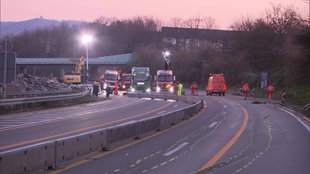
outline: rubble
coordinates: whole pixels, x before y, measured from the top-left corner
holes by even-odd
[[[6,85],[6,92],[7,92],[14,95],[14,94],[27,93],[38,93],[61,92],[75,92],[89,90],[89,92],[92,88],[92,84],[68,84],[60,82],[55,78],[38,77],[30,75],[31,74],[21,73],[16,76],[16,80],[15,81],[11,83]],[[3,87],[1,83],[0,86],[0,96],[3,91]]]
[[[45,78],[35,77],[31,75],[25,73],[21,73],[16,76],[16,81],[12,84],[15,86],[21,91],[19,92],[44,92],[63,91],[71,91],[72,89],[71,87],[64,83],[60,83],[55,79]]]

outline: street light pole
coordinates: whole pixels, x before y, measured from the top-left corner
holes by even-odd
[[[88,69],[89,71],[89,59],[88,61],[89,57],[89,44],[92,40],[92,36],[88,35],[83,35],[82,40],[83,44],[86,44],[86,78],[85,76],[87,82],[89,78]]]
[[[89,71],[88,73],[89,66],[88,62],[89,56],[88,55],[89,43],[86,43],[86,81],[88,81],[89,77]]]

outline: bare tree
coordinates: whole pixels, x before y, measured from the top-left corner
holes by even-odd
[[[103,16],[100,17],[94,20],[96,21],[93,22],[97,23],[102,24],[102,25],[107,26],[111,25],[111,23],[114,23],[112,22],[117,21],[117,18],[111,18]]]
[[[199,16],[195,17],[192,17],[184,21],[185,26],[189,28],[196,28],[194,29],[200,28],[201,22],[202,22],[202,18]]]
[[[211,17],[205,17],[203,18],[202,19],[203,28],[205,29],[214,29],[216,27],[215,24],[215,19]]]
[[[268,10],[266,16],[266,23],[274,28],[276,33],[282,34],[286,33],[292,28],[297,25],[300,25],[301,21],[301,18],[299,14],[295,11],[293,7],[284,7],[280,4],[272,6],[272,10]]]
[[[246,17],[242,16],[240,20],[241,21],[235,21],[230,27],[231,29],[239,31],[251,31],[253,30],[253,26],[254,20],[249,17]]]
[[[172,27],[176,27],[179,28],[183,27],[183,20],[180,18],[176,17],[171,19],[170,20],[170,24]]]

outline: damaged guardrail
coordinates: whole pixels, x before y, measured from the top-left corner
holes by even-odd
[[[143,95],[143,97],[152,98],[161,98],[167,100],[169,99],[192,103],[193,104],[185,108],[174,111],[156,116],[136,121],[132,121],[118,125],[76,135],[51,141],[45,142],[16,149],[3,152],[0,153],[0,171],[4,171],[8,174],[19,173],[28,173],[46,170],[47,169],[57,169],[65,162],[82,156],[86,154],[100,150],[110,150],[129,143],[135,140],[155,133],[159,131],[167,129],[183,121],[188,119],[198,112],[203,108],[203,100],[196,97],[174,96],[167,96],[163,97],[158,95]],[[142,95],[138,96],[131,94],[128,95],[132,97],[142,97]]]

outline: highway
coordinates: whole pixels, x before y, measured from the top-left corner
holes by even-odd
[[[237,96],[209,96],[201,95],[205,102],[205,108],[193,118],[170,129],[158,132],[157,134],[147,138],[139,140],[116,149],[110,151],[98,152],[74,162],[67,164],[62,168],[49,172],[51,173],[76,174],[88,173],[97,174],[135,174],[140,173],[165,174],[178,173],[176,174],[209,173],[216,173],[220,174],[227,173],[276,174],[303,174],[310,173],[310,133],[309,122],[304,121],[298,113],[286,109],[278,105],[268,104],[251,104],[251,98],[245,100]],[[164,107],[169,103],[166,102],[152,103],[152,106],[144,105],[150,109]]]
[[[97,102],[58,108],[57,108],[12,114],[0,115],[0,152],[2,152],[10,150],[59,138],[66,137],[107,127],[132,121],[136,121],[147,117],[154,116],[189,106],[189,104],[179,102],[131,98],[124,96],[116,96],[112,95],[109,99]]]

